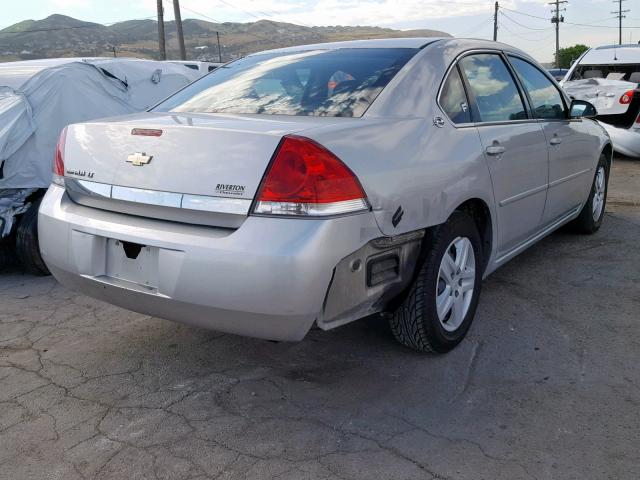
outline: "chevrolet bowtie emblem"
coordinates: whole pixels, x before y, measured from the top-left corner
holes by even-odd
[[[147,155],[143,152],[137,152],[132,154],[129,154],[126,161],[130,163],[135,166],[142,166],[148,164],[154,156]]]

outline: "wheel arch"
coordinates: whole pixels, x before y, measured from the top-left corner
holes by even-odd
[[[456,212],[462,212],[466,213],[472,217],[480,234],[483,250],[483,263],[482,267],[484,272],[489,264],[493,251],[494,239],[496,231],[494,216],[488,203],[484,200],[478,197],[472,197],[458,204],[447,216],[442,223],[424,229],[425,234],[422,240],[422,244],[411,275],[411,279],[407,287],[387,304],[385,311],[393,311],[404,301],[417,277],[427,256],[432,245],[433,237],[435,230],[444,223]]]
[[[454,211],[461,211],[467,213],[473,219],[482,241],[483,259],[483,270],[486,269],[492,254],[494,241],[494,230],[495,228],[491,210],[486,202],[478,197],[469,199],[458,205]]]
[[[614,152],[612,144],[608,142],[603,146],[602,150],[602,154],[606,156],[609,169],[611,167],[613,159],[613,154]]]

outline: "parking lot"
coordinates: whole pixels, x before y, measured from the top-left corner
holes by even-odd
[[[636,479],[640,474],[640,252],[640,161],[617,159],[612,175],[606,219],[599,234],[583,237],[566,231],[555,233],[489,277],[469,337],[452,353],[438,357],[416,354],[395,343],[381,318],[371,318],[328,332],[313,330],[302,343],[273,343],[201,330],[126,311],[69,291],[50,277],[30,277],[16,270],[0,273],[0,479],[350,479]]]

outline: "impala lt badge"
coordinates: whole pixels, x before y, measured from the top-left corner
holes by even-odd
[[[137,152],[132,154],[129,154],[126,161],[130,163],[135,166],[142,166],[148,164],[154,156],[147,155],[143,152]]]

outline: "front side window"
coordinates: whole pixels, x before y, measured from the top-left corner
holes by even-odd
[[[463,58],[459,63],[462,70],[467,79],[476,102],[481,122],[509,121],[526,119],[527,115],[524,104],[515,82],[503,60],[498,54],[475,54]]]
[[[537,68],[527,61],[514,57],[509,57],[510,61],[514,68],[518,77],[526,90],[531,100],[531,106],[536,118],[547,119],[566,119],[566,113],[562,97],[559,91],[551,81]]]
[[[457,68],[453,68],[444,84],[440,98],[440,103],[442,108],[452,121],[457,124],[471,122],[471,117],[463,84]]]
[[[410,48],[379,48],[375,49],[353,49],[319,50],[284,53],[280,52],[252,55],[223,66],[177,93],[156,107],[153,111],[248,114],[268,114],[360,117],[394,76],[418,50]]]

